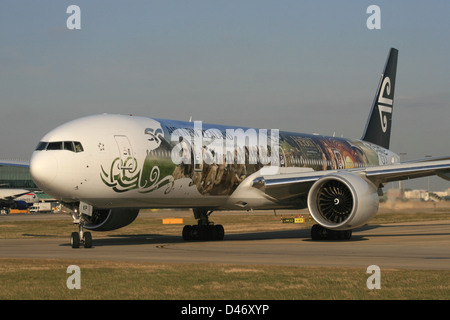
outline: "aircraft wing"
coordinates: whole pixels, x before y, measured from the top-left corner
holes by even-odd
[[[369,180],[384,183],[395,181],[424,177],[428,176],[437,175],[443,179],[450,180],[450,160],[444,160],[440,161],[429,161],[409,162],[400,164],[368,168],[365,170],[365,174]]]
[[[29,190],[21,189],[0,189],[0,200],[7,201],[9,201],[14,200],[14,199],[30,192]]]
[[[450,157],[440,158],[445,160],[419,160],[415,162],[410,161],[404,163],[364,168],[319,171],[315,171],[310,168],[281,168],[279,173],[271,175],[263,175],[253,180],[252,186],[261,190],[271,197],[280,200],[285,200],[297,196],[308,194],[309,190],[316,181],[325,176],[331,174],[335,174],[339,175],[340,172],[348,172],[363,177],[372,182],[377,186],[388,182],[411,179],[435,175],[450,181]]]

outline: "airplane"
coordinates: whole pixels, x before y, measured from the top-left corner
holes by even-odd
[[[2,213],[8,213],[10,209],[18,209],[22,210],[27,209],[29,205],[38,202],[39,200],[36,194],[30,190],[22,188],[19,188],[23,185],[29,186],[29,183],[21,183],[14,188],[7,187],[11,184],[7,180],[10,175],[15,175],[15,173],[11,173],[10,170],[15,171],[18,167],[18,170],[22,171],[22,169],[28,171],[29,169],[29,163],[22,161],[0,160],[0,167],[7,168],[2,175],[7,175],[3,177],[5,183],[0,184],[0,206]],[[25,181],[30,183],[31,181]]]
[[[400,157],[389,149],[398,54],[398,49],[391,48],[377,88],[361,140],[281,131],[277,129],[258,129],[161,119],[127,115],[104,114],[88,116],[68,122],[52,130],[41,139],[31,157],[30,168],[32,178],[37,186],[60,201],[65,212],[71,214],[79,230],[71,235],[72,248],[92,247],[91,231],[106,231],[121,228],[133,222],[142,208],[192,208],[197,224],[183,227],[182,236],[183,240],[223,240],[224,226],[214,224],[209,218],[213,212],[222,210],[297,209],[308,208],[316,223],[311,229],[311,239],[316,240],[329,239],[342,240],[351,238],[352,230],[365,224],[376,215],[383,186],[389,182],[435,175],[450,181],[450,157],[420,159],[416,161],[400,162]]]
[[[0,208],[6,208],[27,209],[29,204],[37,203],[39,200],[36,195],[36,194],[25,189],[16,189],[0,188]]]

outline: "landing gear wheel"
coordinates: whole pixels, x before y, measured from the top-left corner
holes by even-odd
[[[314,224],[311,230],[311,236],[312,240],[323,240],[327,238],[328,230],[317,224]]]
[[[200,225],[202,226],[196,225],[185,225],[182,232],[182,236],[183,240],[187,241],[196,240],[208,241],[217,240],[223,240],[224,236],[224,229],[222,225]]]
[[[72,248],[79,248],[80,244],[80,238],[78,232],[72,232],[70,240]]]
[[[85,248],[91,248],[92,246],[92,236],[90,232],[84,232],[84,227],[85,221],[82,214],[81,215],[77,209],[75,209],[72,213],[72,217],[74,220],[74,224],[78,225],[79,232],[73,232],[72,231],[70,240],[72,248],[79,248],[81,243]]]
[[[189,225],[185,225],[183,228],[182,235],[183,240],[187,241],[192,240],[192,230],[193,226]]]
[[[214,226],[215,232],[215,240],[219,240],[220,241],[224,239],[224,229],[222,225],[216,225]]]
[[[84,247],[87,248],[91,248],[92,246],[92,237],[90,232],[84,232]]]
[[[209,241],[214,240],[223,240],[225,235],[224,229],[222,225],[215,225],[209,221],[209,215],[213,212],[210,210],[196,208],[192,210],[194,211],[194,216],[198,221],[198,225],[188,225],[184,226],[182,233],[182,237],[184,241],[197,240]]]
[[[330,230],[323,227],[317,224],[314,224],[311,230],[311,236],[312,240],[347,240],[351,239],[352,234],[352,230],[342,230],[344,231],[336,230]]]
[[[344,235],[343,239],[346,240],[350,240],[352,236],[352,230],[344,230],[346,231],[342,231],[343,235]]]
[[[82,246],[83,244],[84,248],[92,248],[92,237],[90,232],[85,232],[83,233],[83,237],[81,240],[80,235],[78,232],[72,232],[71,236],[70,241],[72,248],[79,248],[81,244]]]

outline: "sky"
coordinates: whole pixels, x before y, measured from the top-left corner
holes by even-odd
[[[391,142],[391,151],[404,154],[405,161],[429,156],[450,156],[450,49],[450,1],[379,1],[222,0],[70,1],[40,1],[2,0],[0,7],[0,158],[28,160],[41,137],[60,124],[87,115],[102,113],[117,113],[180,120],[200,120],[207,123],[282,130],[357,138],[361,137],[389,48],[396,47],[399,51]],[[369,29],[366,23],[373,13],[366,13],[370,4],[380,7],[380,29]],[[71,4],[80,7],[80,29],[68,29],[67,22],[73,13],[66,10]],[[450,182],[437,178],[430,178],[431,189],[450,188]],[[428,179],[420,179],[414,183],[408,181],[403,186],[427,188]]]

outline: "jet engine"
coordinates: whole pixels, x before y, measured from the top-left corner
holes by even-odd
[[[338,173],[327,175],[316,181],[309,191],[308,198],[308,207],[311,214],[317,223],[324,228],[330,230],[350,230],[362,225],[375,216],[378,210],[379,200],[377,189],[375,185],[356,174],[345,172],[338,172]]]
[[[84,228],[95,231],[109,231],[118,229],[124,227],[128,225],[134,221],[138,215],[139,209],[116,208],[114,209],[97,209],[93,208],[92,216],[83,215],[83,217],[86,222]]]

